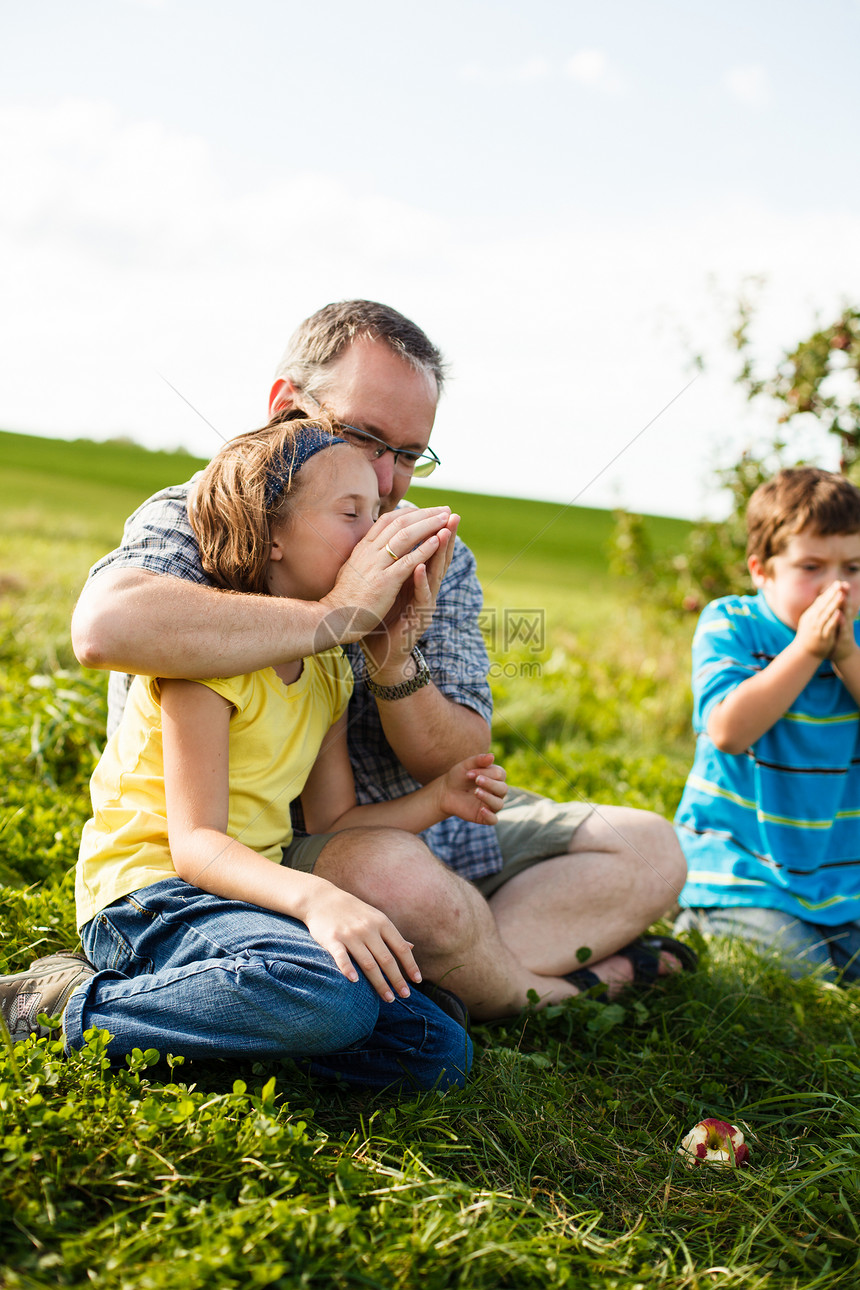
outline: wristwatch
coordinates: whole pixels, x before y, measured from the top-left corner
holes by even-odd
[[[381,685],[372,680],[369,675],[365,675],[365,683],[368,689],[376,698],[391,701],[400,699],[418,691],[429,683],[431,679],[430,671],[422,653],[417,646],[411,650],[411,655],[416,665],[416,673],[407,680],[392,686]]]

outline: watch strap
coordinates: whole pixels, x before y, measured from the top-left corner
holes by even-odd
[[[365,675],[365,684],[370,692],[374,697],[388,701],[394,701],[416,692],[426,686],[430,681],[431,677],[429,668],[422,653],[417,646],[411,650],[411,655],[416,664],[416,673],[407,680],[391,686],[381,685],[371,679],[369,675]]]

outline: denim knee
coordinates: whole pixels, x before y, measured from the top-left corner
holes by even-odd
[[[272,983],[274,1006],[269,1005],[264,1025],[281,1038],[285,1052],[295,1056],[295,1022],[297,1013],[312,1019],[313,1047],[306,1042],[302,1051],[305,1055],[338,1051],[368,1042],[377,1024],[381,998],[362,974],[355,982],[346,978],[332,962],[330,970],[316,973],[309,979],[307,971],[297,972],[294,964],[288,959],[269,959],[259,962],[259,968]],[[268,992],[260,990],[258,973],[254,972],[258,984],[250,988],[255,1001]]]
[[[473,1047],[467,1032],[418,991],[413,990],[408,999],[396,999],[390,1003],[380,1002],[377,1024],[369,1037],[346,1051],[331,1053],[312,1062],[310,1068],[315,1073],[374,1088],[401,1088],[405,1090],[440,1090],[464,1086],[473,1061]]]
[[[80,1009],[79,1028],[72,1024],[69,1034],[92,1025],[111,1031],[117,1051],[150,1046],[185,1055],[309,1056],[353,1046],[367,1039],[376,1025],[380,998],[364,978],[350,983],[301,922],[262,908],[213,896],[176,878],[163,880],[104,909],[81,930],[85,951],[101,973],[92,981]]]
[[[247,958],[241,961],[212,960],[183,969],[128,978],[114,971],[100,972],[70,999],[65,1021],[66,1042],[71,1049],[82,1046],[84,1031],[92,1027],[107,1030],[112,1036],[107,1052],[115,1059],[139,1046],[194,1058],[245,1058],[312,1057],[370,1042],[378,1015],[378,996],[363,978],[353,984],[335,970],[310,982],[285,980],[279,964]]]

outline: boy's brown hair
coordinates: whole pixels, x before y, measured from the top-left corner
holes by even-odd
[[[746,517],[747,531],[747,557],[756,556],[763,565],[782,552],[791,538],[806,530],[818,536],[860,532],[860,491],[842,475],[812,467],[785,468],[756,489],[749,501]]]
[[[324,416],[308,418],[304,412],[284,409],[263,428],[240,436],[228,443],[210,462],[188,497],[188,515],[199,544],[203,569],[211,580],[222,588],[243,592],[268,593],[267,574],[273,528],[286,521],[301,484],[301,473],[295,468],[297,439],[304,431],[323,436],[337,435],[337,426]]]

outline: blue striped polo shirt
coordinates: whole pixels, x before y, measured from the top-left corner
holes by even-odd
[[[693,907],[752,906],[778,909],[828,926],[860,919],[860,710],[827,659],[782,718],[741,755],[719,752],[705,731],[712,709],[743,681],[763,668],[793,640],[794,631],[775,616],[761,592],[754,596],[728,597],[714,601],[702,612],[693,641],[694,728],[697,734],[696,754],[674,822],[690,869],[680,904]]]

